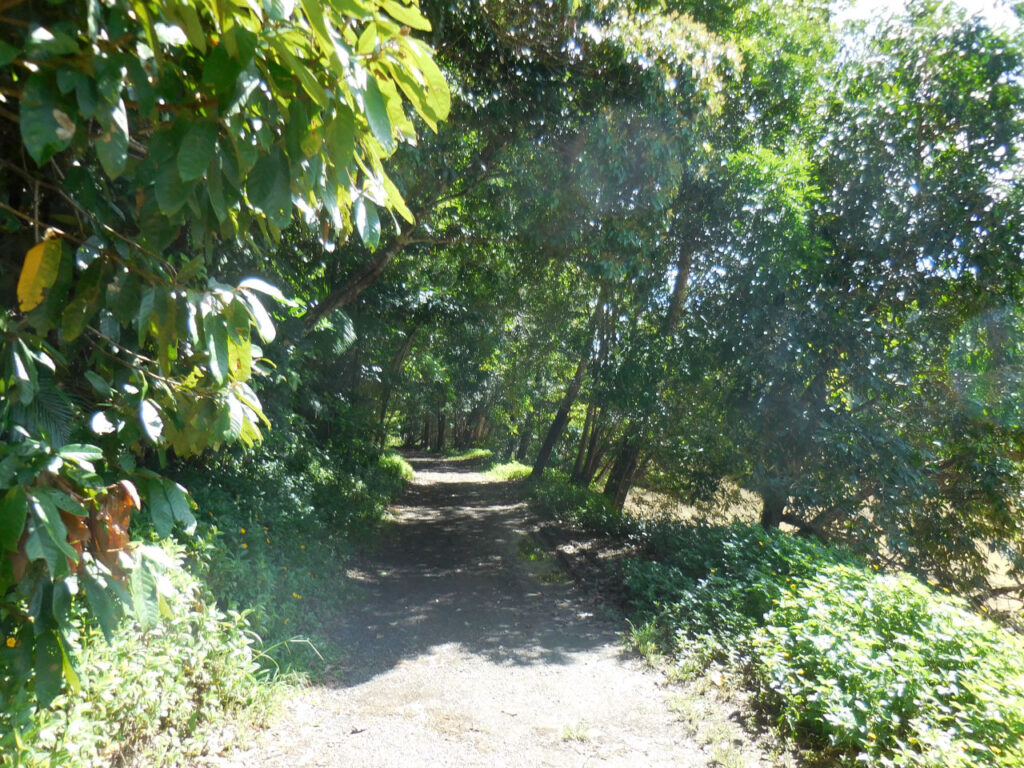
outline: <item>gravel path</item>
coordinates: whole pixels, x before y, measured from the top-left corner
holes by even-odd
[[[417,477],[394,511],[395,520],[380,546],[360,560],[350,573],[365,592],[343,624],[333,630],[349,654],[339,682],[308,688],[289,702],[281,719],[253,739],[254,747],[220,762],[224,767],[385,766],[702,766],[716,764],[668,706],[669,694],[656,675],[624,652],[621,640],[622,623],[604,615],[595,599],[570,585],[551,559],[540,553],[529,533],[537,522],[508,484],[494,482],[458,463],[413,457]]]

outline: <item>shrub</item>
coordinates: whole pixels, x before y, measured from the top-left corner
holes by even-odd
[[[162,608],[153,625],[144,630],[136,620],[124,621],[108,643],[94,624],[73,604],[71,618],[82,682],[79,691],[66,690],[47,708],[36,708],[24,686],[0,706],[0,765],[99,767],[133,760],[151,766],[191,764],[202,747],[208,729],[222,729],[229,718],[257,718],[269,701],[268,688],[257,685],[257,666],[245,620],[239,613],[223,614],[205,595],[197,579],[181,567],[181,548],[165,543],[171,566],[161,570],[160,588]]]
[[[634,638],[648,651],[655,643],[685,671],[695,674],[717,659],[743,670],[766,712],[781,728],[834,764],[927,768],[1024,766],[1024,639],[973,612],[964,601],[930,588],[906,574],[886,575],[872,570],[846,550],[752,525],[706,526],[666,519],[641,520],[614,513],[599,496],[556,479],[541,483],[534,493],[539,503],[562,518],[604,535],[616,535],[635,542],[644,556],[626,560],[622,575],[633,610]]]

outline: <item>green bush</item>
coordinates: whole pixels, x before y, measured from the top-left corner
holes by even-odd
[[[132,757],[152,766],[193,764],[210,729],[222,729],[230,719],[258,717],[269,700],[268,689],[258,683],[251,638],[244,618],[236,613],[224,614],[205,595],[200,583],[181,566],[181,548],[164,543],[173,565],[162,570],[159,585],[162,607],[152,626],[143,629],[137,621],[124,621],[109,643],[74,604],[71,619],[81,682],[79,691],[64,690],[48,708],[36,708],[27,688],[18,688],[11,699],[0,702],[0,765],[97,767],[121,763]]]
[[[849,566],[828,565],[785,590],[779,603],[765,618],[766,626],[752,636],[758,678],[786,728],[871,766],[1024,766],[1024,641],[974,613],[962,601],[936,592],[907,575],[885,576]]]
[[[635,542],[643,556],[626,561],[622,577],[632,607],[635,642],[647,649],[656,644],[684,670],[694,675],[716,660],[743,670],[768,715],[785,731],[831,764],[925,768],[967,768],[1024,766],[1024,639],[973,612],[965,602],[926,586],[909,575],[880,575],[845,550],[754,525],[704,526],[668,519],[642,520],[614,512],[598,495],[555,478],[539,485],[534,494],[540,504],[569,522]]]

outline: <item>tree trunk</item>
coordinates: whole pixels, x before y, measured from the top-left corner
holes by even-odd
[[[760,519],[761,526],[767,530],[777,529],[783,520],[784,513],[788,500],[788,489],[780,482],[770,482],[762,491],[763,504]]]
[[[627,435],[624,439],[608,477],[603,493],[606,498],[610,499],[617,510],[621,510],[634,480],[639,463],[641,448],[639,441],[627,431]]]
[[[579,393],[590,356],[589,351],[582,355],[571,383],[560,404],[559,408],[542,444],[530,476],[534,480],[541,478],[555,446],[562,435],[569,420],[569,412]]]
[[[531,410],[527,415],[526,421],[521,428],[519,436],[517,449],[515,455],[516,460],[521,463],[525,463],[528,455],[529,446],[532,441],[535,413]]]
[[[429,451],[431,444],[432,431],[431,426],[431,416],[428,414],[424,416],[422,439],[422,448]]]
[[[592,402],[588,407],[584,424],[571,477],[571,482],[580,486],[588,453],[588,447],[591,441],[591,435],[594,430],[594,419],[595,407]]]
[[[439,411],[437,414],[437,431],[435,449],[439,453],[443,451],[445,438],[446,418],[444,413]]]

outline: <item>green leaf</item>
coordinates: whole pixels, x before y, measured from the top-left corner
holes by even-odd
[[[355,224],[362,240],[371,250],[375,249],[379,243],[381,231],[379,216],[375,204],[362,196],[356,199],[353,209]]]
[[[315,102],[322,107],[327,107],[329,103],[327,92],[306,65],[292,54],[281,40],[275,37],[270,39],[271,46],[281,59],[283,64],[298,78],[304,89]]]
[[[34,59],[46,58],[50,56],[56,56],[73,55],[79,53],[79,46],[74,38],[59,29],[52,30],[42,27],[37,27],[30,32],[26,41],[26,53]]]
[[[289,306],[295,306],[295,302],[287,299],[281,291],[275,286],[259,278],[253,277],[243,279],[239,282],[238,287],[248,291],[256,291],[271,297],[280,303]]]
[[[140,420],[145,433],[153,443],[158,442],[163,430],[163,421],[155,405],[150,400],[141,400],[139,412]]]
[[[156,178],[155,187],[156,198],[161,211],[168,216],[173,216],[180,212],[187,202],[190,185],[186,185],[181,178],[176,163],[167,163],[159,171]]]
[[[225,318],[219,315],[211,315],[204,319],[204,328],[209,356],[209,369],[217,384],[223,384],[227,378],[229,373],[228,334],[227,324]]]
[[[119,99],[117,104],[112,107],[108,113],[102,116],[100,120],[103,130],[95,142],[95,148],[102,167],[111,179],[119,177],[125,170],[128,152],[129,140],[129,132],[126,109],[123,101]]]
[[[58,101],[55,88],[46,72],[38,72],[30,76],[24,87],[20,105],[19,124],[23,142],[29,154],[40,167],[56,154],[69,146],[76,130],[76,125]]]
[[[31,352],[22,340],[18,339],[16,344],[11,346],[11,351],[15,377],[15,384],[18,394],[19,402],[24,405],[31,403],[38,390],[38,373]]]
[[[4,41],[0,41],[0,67],[7,65],[17,57],[20,51],[15,47]]]
[[[148,631],[156,626],[159,620],[158,596],[155,577],[146,565],[141,564],[132,571],[130,590],[135,615],[143,631]]]
[[[258,297],[250,292],[244,290],[239,294],[246,307],[261,338],[266,343],[272,343],[276,337],[276,330],[272,319],[269,314],[263,306]]]
[[[217,147],[218,129],[217,124],[211,121],[203,121],[195,124],[187,131],[180,147],[177,157],[177,166],[182,179],[188,181],[199,178],[205,174],[215,153]]]
[[[192,513],[185,489],[180,485],[170,480],[164,480],[164,492],[170,506],[174,521],[180,523],[189,535],[193,534],[197,523]]]
[[[367,118],[371,131],[387,152],[392,152],[395,146],[392,134],[392,128],[385,102],[377,82],[374,76],[369,75],[364,93],[364,102]]]
[[[224,177],[219,167],[212,169],[207,178],[207,189],[211,205],[215,215],[220,223],[224,223],[228,218],[228,209],[224,189]]]
[[[428,89],[426,95],[427,103],[433,110],[437,120],[445,120],[449,116],[451,105],[451,95],[449,87],[443,74],[434,60],[430,48],[425,44],[417,40],[409,38],[403,38],[403,42],[413,54],[413,59],[423,76]]]
[[[0,502],[0,547],[7,551],[12,552],[16,550],[24,529],[28,511],[28,502],[26,494],[19,485],[8,490]]]
[[[393,18],[401,24],[423,31],[431,31],[432,29],[430,22],[422,14],[416,6],[408,6],[394,0],[385,0],[381,3],[381,7]]]
[[[97,302],[85,296],[79,296],[70,302],[65,309],[61,317],[61,330],[66,342],[72,342],[83,333],[89,320],[98,308]]]
[[[269,222],[282,229],[286,227],[291,219],[292,200],[291,195],[291,175],[287,158],[279,147],[274,147],[269,154],[259,159],[249,174],[246,184],[246,193],[251,204],[265,214]]]
[[[332,160],[338,169],[344,169],[351,163],[355,144],[355,122],[353,113],[346,107],[339,107],[338,112],[328,127],[326,137]]]
[[[89,574],[81,574],[80,579],[85,588],[86,596],[92,613],[97,619],[104,636],[108,642],[112,641],[114,632],[119,622],[119,617],[115,602],[104,586]]]
[[[147,485],[146,498],[151,520],[158,535],[163,538],[167,537],[172,533],[175,516],[173,508],[165,490],[165,481],[160,478],[149,478]]]
[[[45,630],[36,640],[35,649],[35,691],[38,705],[43,708],[47,707],[60,692],[62,686],[63,654],[59,638],[55,630]]]

